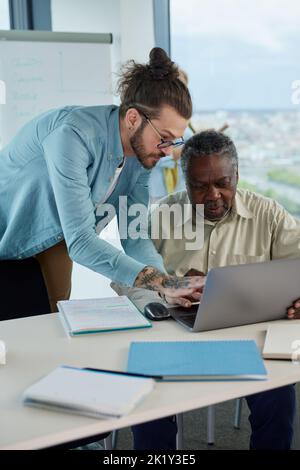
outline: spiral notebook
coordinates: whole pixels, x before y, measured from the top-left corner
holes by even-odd
[[[105,417],[119,417],[129,413],[146,395],[152,391],[155,384],[154,379],[128,376],[124,374],[115,373],[111,371],[100,371],[90,370],[66,366],[60,366],[39,381],[28,388],[23,395],[24,404],[26,405],[94,417],[98,418]]]
[[[162,378],[162,380],[265,380],[267,377],[267,372],[255,341],[251,340],[231,340],[227,341],[217,340],[209,341],[197,341],[131,342],[129,353],[127,371],[133,373],[141,373]]]

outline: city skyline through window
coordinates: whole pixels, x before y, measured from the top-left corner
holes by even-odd
[[[220,128],[226,123],[230,126],[225,132],[233,139],[237,147],[240,159],[241,186],[272,197],[280,202],[295,215],[300,216],[300,105],[293,100],[293,83],[300,78],[300,3],[295,0],[253,0],[252,2],[231,0],[186,0],[184,8],[181,0],[170,0],[171,28],[171,57],[189,74],[189,85],[193,99],[194,111],[192,122],[197,130],[208,128]]]

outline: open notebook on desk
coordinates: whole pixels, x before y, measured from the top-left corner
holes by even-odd
[[[126,296],[107,298],[60,301],[57,304],[60,313],[60,317],[66,330],[70,336],[108,331],[131,329],[149,327],[153,325],[145,318]]]
[[[119,417],[128,413],[132,410],[141,399],[151,392],[155,384],[154,380],[150,378],[134,377],[123,374],[77,368],[65,366],[60,366],[39,381],[28,388],[23,395],[24,404],[26,405],[44,408],[49,408],[53,410],[85,415],[98,418],[105,417]]]

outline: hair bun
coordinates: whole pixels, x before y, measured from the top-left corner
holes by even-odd
[[[153,79],[159,80],[163,79],[169,75],[169,71],[164,68],[161,66],[150,66],[149,69],[151,75]]]
[[[132,107],[138,109],[145,110],[147,116],[151,119],[157,118],[160,114],[163,105],[167,105],[174,109],[178,114],[187,120],[191,119],[192,111],[192,103],[190,94],[188,89],[180,78],[178,66],[171,60],[163,49],[159,48],[154,48],[150,51],[148,63],[144,64],[138,63],[132,60],[123,65],[118,84],[118,92],[121,98],[120,113],[121,119],[125,118],[127,111]],[[141,125],[144,125],[144,120]]]
[[[150,51],[149,58],[150,58],[148,68],[150,73],[153,78],[157,80],[161,80],[170,75],[174,75],[174,62],[172,62],[165,51],[162,48],[156,47]]]

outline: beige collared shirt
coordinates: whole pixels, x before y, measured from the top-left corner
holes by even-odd
[[[211,222],[202,218],[204,223],[203,246],[199,249],[185,249],[192,240],[186,238],[184,229],[187,225],[196,227],[192,208],[186,192],[176,193],[160,200],[158,206],[152,212],[158,211],[162,204],[172,205],[177,203],[182,209],[183,218],[171,218],[169,223],[169,218],[164,216],[159,226],[155,227],[158,234],[158,239],[152,238],[154,245],[163,258],[165,267],[168,273],[183,276],[189,269],[194,268],[206,274],[213,267],[268,261],[272,259],[300,257],[300,221],[292,216],[281,206],[273,200],[249,191],[238,189],[232,209],[220,222]],[[141,311],[148,302],[157,301],[162,302],[157,293],[145,289],[125,288],[112,283],[113,287],[119,295],[127,295]],[[182,239],[174,239],[174,232],[178,233],[181,224],[182,226]],[[149,222],[155,218],[149,214]],[[166,237],[170,229],[170,237]],[[200,216],[195,222],[199,222]]]
[[[163,237],[167,233],[169,222],[168,218],[163,218],[158,238],[153,240],[157,250],[162,255],[167,273],[183,276],[189,269],[194,268],[206,274],[213,267],[268,261],[272,259],[300,257],[300,221],[292,216],[281,206],[273,200],[246,190],[238,189],[236,195],[234,204],[230,212],[219,222],[211,222],[204,219],[204,242],[201,249],[187,249],[187,244],[192,240],[186,239],[184,230],[182,230],[182,239],[174,239],[174,231],[178,229],[178,222],[171,218],[170,235],[169,240]],[[182,225],[191,224],[192,212],[191,206],[186,191],[180,193],[176,193],[163,199],[158,203],[168,205],[177,204],[189,210],[182,210],[185,216],[182,220]]]

